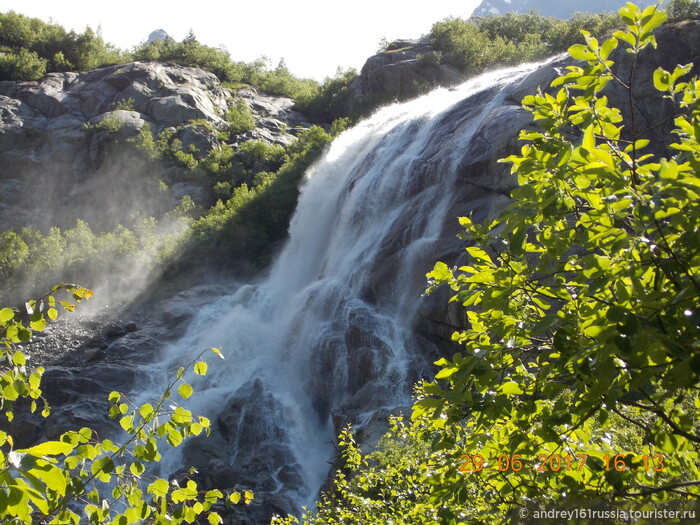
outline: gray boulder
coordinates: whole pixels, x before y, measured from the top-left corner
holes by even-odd
[[[379,103],[410,98],[438,86],[451,86],[463,81],[464,77],[456,68],[439,63],[439,54],[433,49],[429,38],[425,37],[418,40],[396,40],[385,50],[369,58],[363,67],[360,74],[350,85],[351,105],[375,105]]]

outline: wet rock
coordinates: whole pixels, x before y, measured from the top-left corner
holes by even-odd
[[[191,320],[194,314],[201,306],[211,302],[214,298],[225,294],[227,290],[223,287],[214,285],[204,285],[194,287],[180,293],[169,299],[163,301],[157,306],[157,310],[162,312],[161,317],[165,325],[168,330],[185,325]]]
[[[288,486],[304,486],[304,481],[300,473],[301,467],[298,465],[292,466],[288,465],[284,465],[280,470],[276,476],[283,485]]]
[[[55,440],[62,434],[69,431],[77,431],[84,427],[94,430],[99,435],[113,435],[119,426],[115,421],[108,418],[108,412],[110,404],[106,400],[93,398],[94,399],[84,399],[65,404],[55,405],[52,409],[51,413],[45,421],[43,427],[43,435],[50,440]]]
[[[11,432],[15,448],[26,448],[32,445],[41,435],[43,431],[44,419],[35,413],[32,413],[27,410],[19,410],[15,409],[14,419],[10,424],[4,416],[0,418],[0,430],[7,432]]]
[[[366,454],[376,449],[381,439],[391,428],[390,418],[400,416],[409,418],[412,411],[412,406],[405,406],[392,409],[381,409],[374,412],[367,421],[356,429],[355,437],[363,453]]]
[[[193,317],[194,313],[190,306],[182,304],[172,304],[168,309],[163,312],[162,319],[168,328],[173,328],[186,321],[190,321]]]
[[[176,135],[181,141],[185,152],[192,152],[196,159],[200,160],[205,157],[208,152],[222,144],[212,132],[210,128],[199,125],[194,126],[186,126],[181,132]]]
[[[109,345],[105,337],[100,335],[90,338],[84,345],[88,348],[98,348],[103,350],[107,348]]]
[[[116,338],[125,335],[127,331],[124,325],[118,322],[113,322],[108,324],[104,330],[105,336],[109,338]]]
[[[355,424],[361,422],[360,415],[364,413],[369,413],[383,407],[391,396],[386,384],[374,381],[366,384],[354,395],[346,399],[343,403],[336,407],[331,411],[331,415],[334,427],[338,434],[348,423]]]
[[[351,319],[351,323],[345,334],[345,343],[348,349],[347,357],[348,379],[348,392],[352,394],[356,393],[367,383],[377,379],[381,376],[393,354],[392,348],[376,335],[376,319],[363,313]]]
[[[86,361],[91,362],[101,361],[101,360],[105,359],[106,355],[105,351],[102,349],[94,347],[87,347],[83,349],[83,357]]]
[[[289,439],[286,429],[291,423],[279,401],[270,393],[261,379],[255,379],[245,384],[232,395],[222,407],[209,439],[196,438],[185,444],[184,463],[193,464],[214,487],[242,487],[253,490],[267,509],[281,496],[285,502],[284,508],[291,509],[287,504],[292,501],[281,495],[291,492],[303,492],[306,488],[302,470],[289,444]]]
[[[42,387],[43,395],[51,405],[65,405],[71,402],[79,400],[86,396],[90,396],[100,393],[109,392],[101,384],[90,378],[81,376],[79,369],[73,369],[57,367],[46,370],[42,378]]]

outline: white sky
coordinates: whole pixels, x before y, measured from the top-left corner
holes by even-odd
[[[82,32],[88,25],[95,29],[100,25],[104,39],[126,50],[145,40],[153,30],[162,28],[177,41],[182,40],[191,27],[200,42],[213,46],[224,46],[235,60],[251,61],[266,54],[275,66],[282,57],[291,71],[298,76],[321,79],[334,75],[338,66],[360,69],[366,58],[375,53],[381,39],[417,38],[429,31],[433,23],[449,16],[467,18],[481,0],[388,0],[358,0],[340,3],[327,0],[230,0],[226,2],[207,0],[158,2],[126,0],[105,2],[98,0],[0,0],[0,11],[5,12],[10,10],[46,21],[50,19],[66,28]]]

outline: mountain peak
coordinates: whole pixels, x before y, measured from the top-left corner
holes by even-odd
[[[156,29],[149,34],[147,41],[149,44],[155,41],[159,41],[174,40],[170,36],[165,30],[161,29]]]
[[[508,12],[523,13],[534,11],[541,15],[564,19],[570,18],[576,12],[587,12],[616,11],[625,4],[625,0],[589,0],[583,3],[578,0],[561,0],[554,2],[547,0],[483,0],[473,12],[472,16],[502,15]],[[655,3],[654,0],[639,0],[635,2],[642,8]]]

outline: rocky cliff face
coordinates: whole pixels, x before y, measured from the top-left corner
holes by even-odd
[[[236,97],[240,95],[253,110],[259,127],[246,135],[233,138],[235,145],[252,138],[285,145],[296,139],[284,130],[307,124],[305,118],[292,110],[292,100],[256,93],[252,88],[236,94],[224,89],[214,75],[198,69],[165,64],[136,62],[82,73],[53,73],[36,82],[0,82],[0,222],[6,227],[32,225],[41,227],[70,224],[77,218],[86,219],[94,228],[108,228],[134,213],[157,215],[187,194],[200,203],[210,197],[202,180],[190,176],[184,166],[175,162],[163,164],[158,173],[146,172],[123,144],[149,126],[154,134],[169,130],[181,141],[183,152],[194,152],[200,158],[213,148],[228,145],[217,133],[227,128],[224,116]],[[158,181],[165,181],[170,188],[164,194]]]
[[[576,12],[588,12],[615,11],[625,4],[625,0],[591,0],[583,3],[577,0],[559,0],[555,2],[547,0],[483,0],[474,11],[472,16],[502,15],[509,12],[518,13],[526,13],[533,11],[541,15],[564,19],[570,18]],[[657,3],[652,0],[641,0],[635,2],[637,6],[644,7]]]

